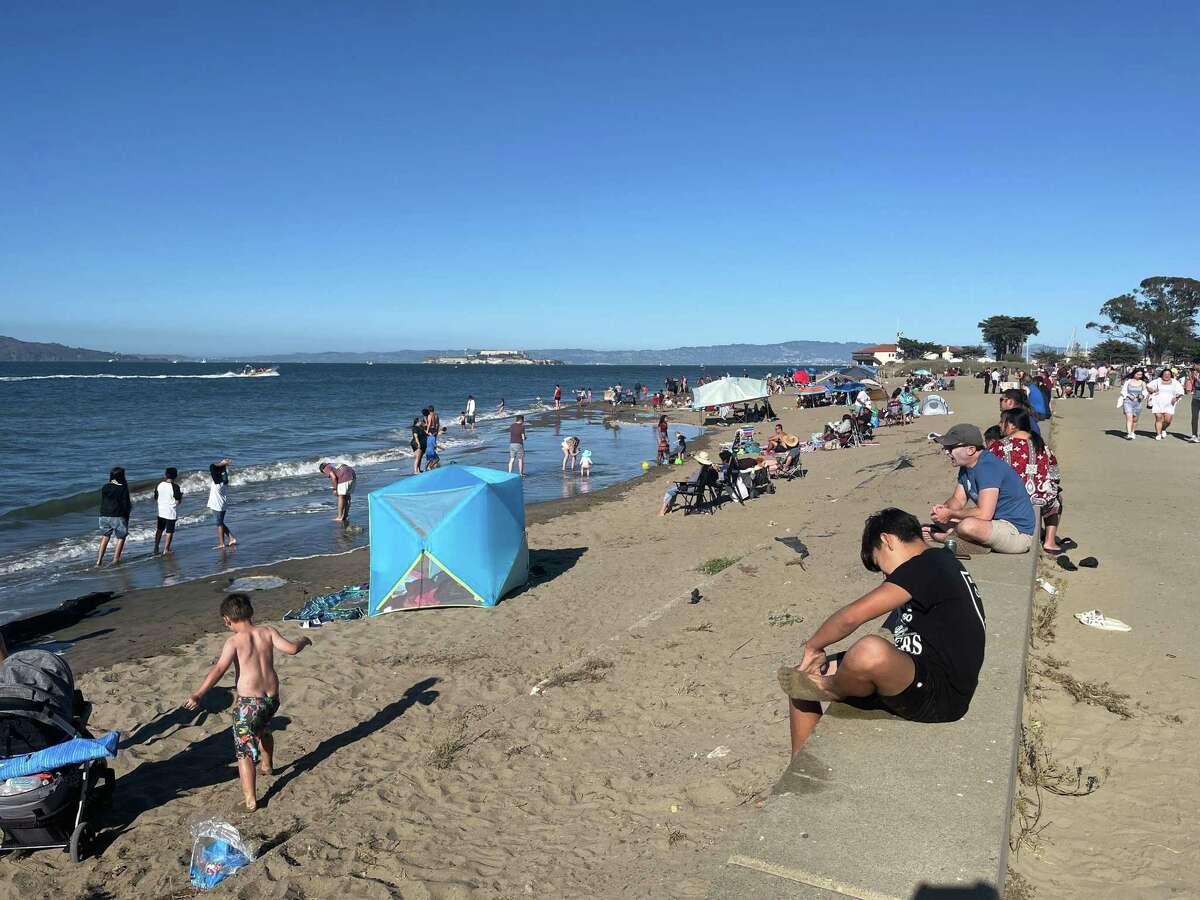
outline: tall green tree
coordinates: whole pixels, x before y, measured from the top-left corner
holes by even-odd
[[[969,345],[960,348],[961,355],[963,359],[978,358],[986,355],[984,346],[980,345]]]
[[[995,315],[981,321],[978,325],[985,343],[992,346],[996,358],[1018,355],[1025,340],[1029,337],[1039,333],[1036,319],[1029,317],[1018,317]]]
[[[1114,338],[1109,338],[1096,344],[1090,351],[1090,358],[1097,363],[1105,363],[1121,365],[1130,365],[1140,363],[1143,357],[1143,350],[1138,344]]]
[[[1105,322],[1089,322],[1087,327],[1095,329],[1106,335],[1134,343],[1141,347],[1144,355],[1157,362],[1169,356],[1184,356],[1195,343],[1196,316],[1200,308],[1200,280],[1181,277],[1155,276],[1142,281],[1137,289],[1108,300],[1100,309]]]
[[[899,337],[897,346],[905,359],[921,359],[925,354],[939,352],[943,349],[943,345],[931,342],[921,341],[904,337]]]

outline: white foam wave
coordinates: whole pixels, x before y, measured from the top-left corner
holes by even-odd
[[[38,547],[21,556],[6,559],[0,558],[0,577],[32,569],[58,565],[92,556],[96,551],[99,535],[94,532],[87,534],[63,538]],[[131,527],[127,539],[127,545],[152,542],[155,534],[155,526]],[[177,527],[199,524],[209,520],[209,514],[206,510],[200,513],[181,517],[177,522]]]
[[[62,374],[27,376],[0,376],[0,382],[13,382],[64,379],[96,379],[141,380],[190,379],[213,379],[278,377],[279,373],[274,372],[257,375],[247,375],[232,370],[222,373],[196,374],[123,375],[103,373],[99,374]]]

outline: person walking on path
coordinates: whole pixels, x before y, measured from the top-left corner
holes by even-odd
[[[213,511],[218,538],[218,543],[214,549],[223,549],[227,546],[231,547],[236,545],[237,541],[232,532],[225,524],[228,498],[228,467],[232,462],[232,458],[225,458],[210,465],[209,470],[212,481],[207,504],[207,508]]]
[[[168,467],[165,471],[163,480],[156,487],[154,492],[157,508],[156,530],[154,545],[154,555],[158,555],[160,543],[165,533],[166,536],[165,545],[162,552],[166,554],[170,553],[178,514],[178,508],[182,501],[183,495],[180,487],[175,480],[178,475],[176,467]]]
[[[1195,361],[1192,366],[1191,379],[1192,396],[1191,403],[1191,436],[1188,442],[1195,443],[1200,443],[1200,361]]]
[[[1156,436],[1155,440],[1160,441],[1165,439],[1168,429],[1171,424],[1177,402],[1184,394],[1183,385],[1174,376],[1170,368],[1162,368],[1159,377],[1149,383],[1148,387],[1151,409],[1154,415]]]
[[[517,463],[518,471],[521,476],[525,476],[525,451],[526,429],[523,415],[517,415],[514,422],[509,428],[510,446],[510,454],[507,471],[511,474],[514,461]]]
[[[985,395],[991,392],[991,370],[986,368],[983,371],[983,375],[982,379],[983,383],[983,391]]]
[[[330,479],[333,491],[337,499],[337,513],[333,520],[345,524],[349,524],[349,515],[352,495],[356,479],[356,472],[354,468],[346,464],[336,464],[324,462],[319,465],[319,471]]]
[[[1085,386],[1088,380],[1089,370],[1088,366],[1078,365],[1074,369],[1073,377],[1074,383],[1073,396],[1077,398],[1083,398]]]
[[[101,488],[101,497],[99,515],[99,528],[101,536],[95,568],[101,568],[111,538],[115,539],[113,565],[119,564],[128,532],[128,526],[132,504],[124,468],[118,466],[111,469],[108,482]]]
[[[993,394],[998,392],[1001,379],[1001,371],[997,368],[993,368],[990,373],[989,379],[991,383],[991,388]]]
[[[1147,387],[1145,380],[1145,372],[1143,368],[1136,367],[1122,385],[1118,399],[1118,407],[1122,409],[1126,418],[1127,426],[1126,440],[1136,440],[1135,426],[1142,410],[1142,405],[1146,397]]]

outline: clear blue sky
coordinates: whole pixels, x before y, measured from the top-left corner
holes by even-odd
[[[1046,342],[1062,343],[1108,299],[1153,274],[1200,276],[1200,14],[1195,3],[1028,4],[926,3],[755,4],[703,3],[157,3],[10,5],[0,48],[0,334],[128,351],[197,353],[478,346],[631,348],[732,341],[890,340],[898,320],[909,337],[976,343],[976,322],[994,312],[1036,316]]]

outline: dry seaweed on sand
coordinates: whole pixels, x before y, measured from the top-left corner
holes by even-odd
[[[612,661],[596,658],[591,658],[586,660],[574,669],[559,671],[548,677],[541,685],[542,689],[564,686],[575,683],[594,683],[603,680],[614,665]]]
[[[783,627],[804,623],[804,617],[786,611],[785,612],[769,613],[767,619],[767,625],[777,627]]]
[[[1064,661],[1051,656],[1040,659],[1035,659],[1032,668],[1033,673],[1047,679],[1063,688],[1075,701],[1102,708],[1121,718],[1129,719],[1133,717],[1133,712],[1129,705],[1130,695],[1118,691],[1111,687],[1108,682],[1097,683],[1079,680],[1066,671]]]
[[[1043,809],[1043,791],[1066,797],[1083,797],[1095,792],[1109,775],[1108,769],[1101,770],[1101,774],[1085,774],[1082,766],[1065,766],[1053,757],[1040,730],[1036,727],[1022,726],[1020,753],[1018,757],[1018,793],[1014,806],[1015,823],[1009,838],[1010,849],[1015,853],[1027,846],[1036,850],[1042,841],[1041,834],[1051,823],[1041,821]]]

